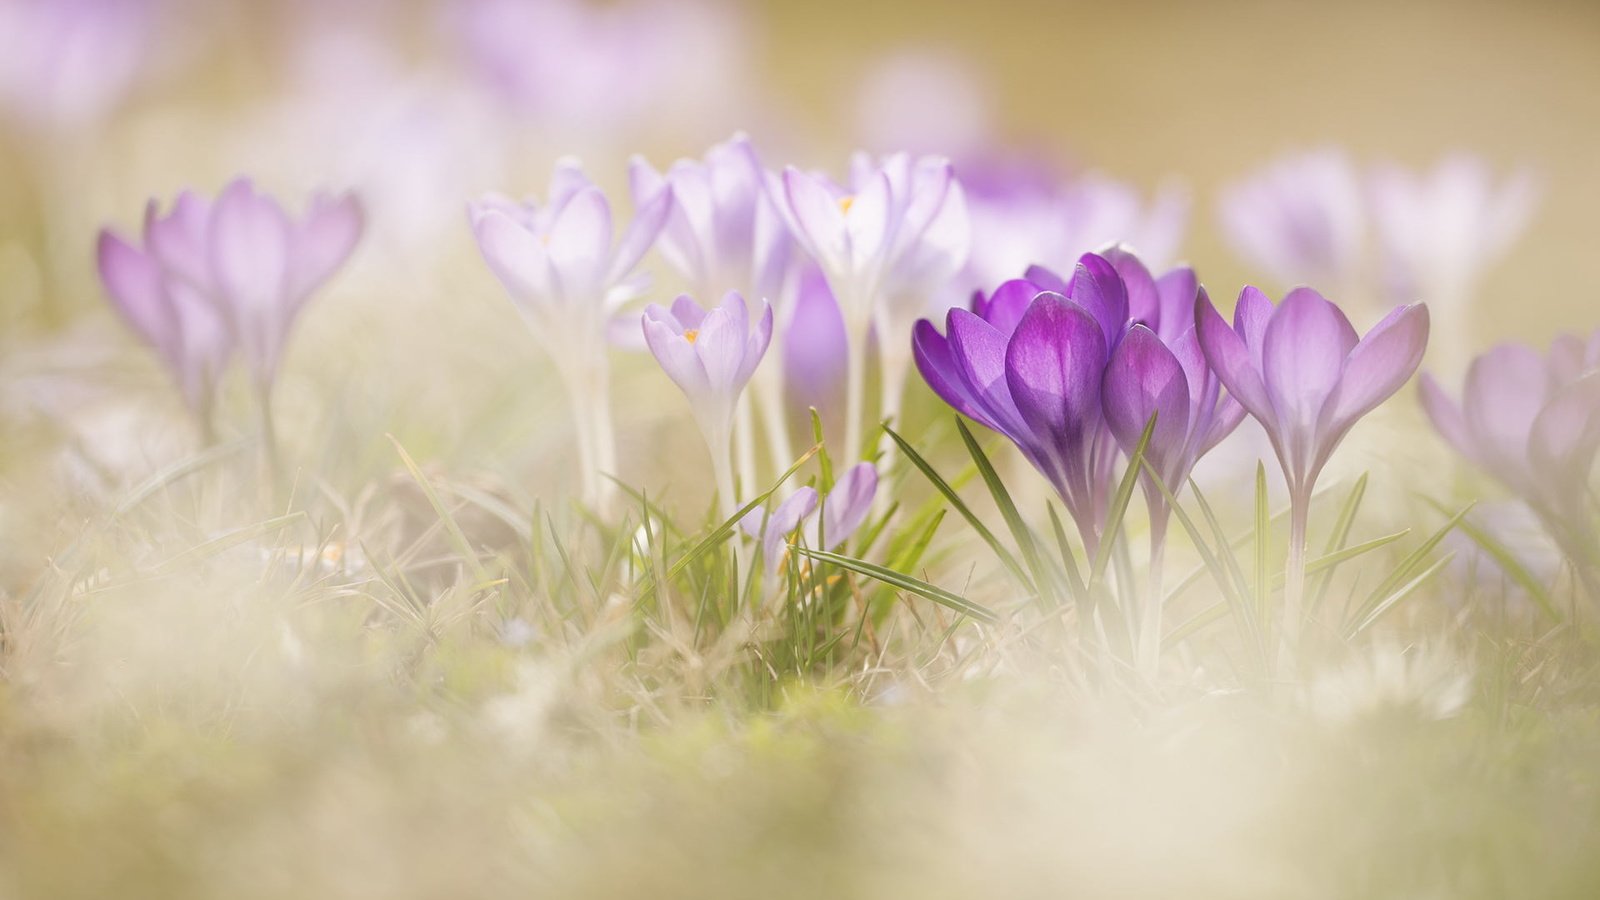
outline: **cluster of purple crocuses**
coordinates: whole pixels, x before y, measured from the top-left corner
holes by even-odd
[[[1008,438],[1054,489],[1090,555],[1108,541],[1107,506],[1119,471],[1143,443],[1143,482],[1152,539],[1150,600],[1137,618],[1141,656],[1159,652],[1159,574],[1171,504],[1198,461],[1249,415],[1265,428],[1292,500],[1284,621],[1291,634],[1299,622],[1309,503],[1319,475],[1353,424],[1399,390],[1420,365],[1430,335],[1424,304],[1401,305],[1361,336],[1340,307],[1309,287],[1294,288],[1276,303],[1254,286],[1242,289],[1229,322],[1219,313],[1192,268],[1153,274],[1132,249],[1117,243],[1079,257],[1065,276],[1039,264],[943,313],[943,331],[926,317],[966,264],[975,238],[963,189],[949,161],[936,157],[857,157],[845,182],[797,169],[769,170],[742,135],[660,172],[641,158],[631,164],[632,218],[619,227],[609,200],[573,160],[559,163],[543,200],[490,196],[470,205],[470,224],[484,259],[542,343],[571,399],[585,499],[604,510],[616,462],[609,399],[609,350],[631,329],[683,393],[705,440],[724,519],[759,491],[753,454],[759,425],[775,474],[792,462],[784,395],[844,370],[843,451],[859,462],[822,503],[810,487],[744,516],[741,528],[761,540],[770,574],[783,558],[782,538],[814,520],[812,539],[835,546],[866,519],[884,457],[867,427],[868,347],[877,345],[878,416],[894,417],[913,361],[932,391],[960,413]],[[354,197],[316,196],[298,220],[241,178],[211,200],[185,191],[164,214],[151,202],[140,243],[104,231],[99,246],[100,272],[115,306],[172,370],[190,407],[208,424],[220,375],[237,352],[266,400],[293,322],[308,297],[342,265],[361,237],[363,217]],[[1472,365],[1463,406],[1452,405],[1432,378],[1423,382],[1424,405],[1443,436],[1527,501],[1571,556],[1592,556],[1594,506],[1580,484],[1600,445],[1600,339],[1562,338],[1545,358],[1523,347],[1498,347]],[[652,248],[686,281],[691,293],[631,314],[622,310],[650,287],[639,265]]]
[[[914,338],[917,363],[930,387],[955,409],[1009,438],[1055,489],[1091,555],[1107,537],[1103,532],[1117,456],[1134,452],[1148,428],[1144,477],[1151,524],[1153,572],[1158,574],[1168,515],[1167,493],[1176,494],[1200,456],[1224,439],[1248,412],[1267,430],[1290,490],[1292,517],[1286,622],[1296,622],[1304,563],[1306,516],[1316,478],[1353,423],[1397,391],[1419,366],[1427,340],[1429,316],[1421,304],[1401,307],[1360,338],[1339,307],[1307,287],[1294,290],[1278,306],[1252,286],[1241,293],[1231,325],[1218,314],[1192,270],[1180,267],[1155,279],[1134,255],[1115,249],[1082,257],[1069,280],[1040,267],[947,314],[944,334],[927,320],[918,323]],[[1159,650],[1160,592],[1155,584],[1139,623],[1140,654],[1148,660]]]

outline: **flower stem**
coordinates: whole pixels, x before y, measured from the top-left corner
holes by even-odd
[[[1162,502],[1159,509],[1152,507],[1151,512],[1149,569],[1145,605],[1140,621],[1139,660],[1141,669],[1148,678],[1154,678],[1158,672],[1161,648],[1163,600],[1164,555],[1168,516],[1166,505]]]
[[[1291,651],[1297,650],[1302,622],[1310,490],[1295,489],[1291,498],[1290,530],[1285,572],[1284,603],[1282,630],[1283,645]]]
[[[895,428],[901,427],[898,418],[902,406],[904,390],[910,362],[910,356],[898,342],[890,340],[880,340],[880,415],[882,419],[893,420]],[[894,460],[895,444],[886,440],[887,435],[880,430],[875,445],[865,455],[878,457],[877,471],[887,475]],[[887,508],[892,496],[891,491],[878,491],[874,498],[874,512],[881,515]],[[879,334],[898,334],[896,330],[882,329]]]
[[[776,365],[777,359],[758,367],[751,385],[755,392],[755,405],[762,419],[762,424],[772,459],[774,476],[784,471],[792,464],[794,457],[791,436],[784,401],[782,370]]]
[[[862,440],[865,411],[864,406],[866,382],[867,338],[870,331],[864,321],[853,327],[847,329],[847,362],[846,435],[842,453],[835,453],[836,457],[846,461],[854,461],[862,449]]]
[[[745,490],[750,490],[757,480],[757,466],[755,456],[755,420],[750,391],[745,391],[740,396],[737,403],[734,424],[733,439],[737,476],[737,486]]]

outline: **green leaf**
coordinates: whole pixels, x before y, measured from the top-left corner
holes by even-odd
[[[1032,577],[1032,588],[1042,602],[1045,598],[1050,579],[1042,566],[1035,537],[1022,518],[1014,502],[988,458],[966,424],[958,417],[956,422],[959,434],[1022,553]]]
[[[919,596],[960,613],[987,623],[999,622],[999,618],[995,613],[983,606],[927,583],[884,567],[825,551],[809,549],[793,543],[790,549],[795,553],[867,576],[897,588]]]
[[[919,469],[935,488],[968,523],[980,539],[986,543],[1009,572],[1029,591],[1034,590],[1027,575],[1012,553],[1008,551],[965,503],[947,481],[902,437],[895,430],[885,427],[885,432],[914,466]]]
[[[1482,528],[1463,517],[1456,522],[1456,527],[1490,556],[1508,577],[1520,586],[1554,624],[1561,624],[1566,620],[1554,603],[1547,588],[1517,559],[1515,554]],[[1442,513],[1448,513],[1444,507],[1430,500],[1429,504]]]
[[[387,435],[405,467],[422,490],[426,498],[443,524],[457,553],[470,568],[476,582],[484,583],[492,580],[479,558],[478,553],[419,466],[395,437],[391,434]]]
[[[1368,481],[1367,473],[1363,473],[1355,482],[1341,509],[1324,551],[1325,556],[1332,555],[1344,547],[1365,494]],[[1333,571],[1330,567],[1318,580],[1317,584],[1311,595],[1308,614],[1313,615],[1323,602],[1332,579]],[[1308,563],[1307,574],[1313,571]]]
[[[1454,554],[1446,554],[1406,584],[1383,598],[1355,624],[1346,630],[1345,639],[1352,639],[1370,626],[1402,600],[1414,593],[1419,587],[1441,569],[1453,558]]]
[[[1152,414],[1140,438],[1129,458],[1129,462],[1121,480],[1111,499],[1101,541],[1091,567],[1090,584],[1094,585],[1101,581],[1110,558],[1112,546],[1121,529],[1121,525],[1144,463],[1145,454],[1156,423],[1156,416]]]

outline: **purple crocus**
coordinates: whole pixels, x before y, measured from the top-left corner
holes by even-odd
[[[315,195],[303,217],[294,220],[275,200],[258,192],[246,178],[229,184],[214,201],[189,191],[181,192],[165,214],[153,199],[146,207],[142,244],[136,245],[109,229],[101,230],[97,252],[100,276],[116,308],[135,331],[156,349],[177,379],[191,408],[205,421],[209,414],[216,385],[235,349],[243,356],[263,396],[273,384],[293,323],[309,297],[344,264],[362,234],[362,210],[352,195]]]
[[[1600,442],[1600,334],[1598,330],[1586,340],[1570,334],[1557,338],[1546,355],[1520,344],[1501,344],[1476,358],[1468,368],[1461,403],[1451,400],[1431,374],[1423,374],[1419,384],[1423,406],[1438,432],[1465,457],[1515,493],[1533,510],[1551,536],[1573,560],[1592,567],[1595,562],[1592,494],[1586,489]]]
[[[1291,502],[1291,528],[1286,598],[1288,636],[1298,633],[1300,591],[1303,585],[1306,515],[1317,477],[1335,449],[1356,421],[1396,392],[1415,373],[1426,347],[1430,325],[1426,306],[1419,303],[1396,308],[1361,338],[1338,306],[1310,288],[1295,288],[1276,307],[1262,291],[1246,286],[1238,299],[1231,328],[1203,294],[1196,303],[1197,331],[1206,360],[1231,395],[1263,426],[1271,441],[1288,484]]]
[[[769,583],[786,558],[788,539],[799,529],[804,544],[815,549],[833,550],[845,542],[865,521],[872,507],[878,484],[877,470],[870,462],[860,462],[842,473],[826,496],[821,498],[819,515],[819,493],[810,486],[801,487],[770,511],[761,508],[753,509],[740,520],[740,527],[750,536],[760,540]]]
[[[1107,424],[1123,451],[1132,454],[1152,416],[1157,420],[1144,456],[1171,492],[1178,494],[1197,460],[1231,433],[1243,419],[1244,409],[1235,399],[1222,393],[1221,382],[1205,360],[1192,314],[1197,302],[1210,303],[1192,268],[1179,267],[1155,279],[1135,256],[1115,248],[1106,254],[1123,278],[1129,297],[1132,325],[1110,356],[1103,387],[1103,403]],[[1147,479],[1144,483],[1151,516],[1153,541],[1158,549],[1169,511],[1157,485]]]
[[[615,472],[615,449],[609,397],[609,367],[606,352],[608,315],[643,291],[644,280],[629,276],[663,228],[673,205],[672,189],[666,187],[640,205],[632,222],[614,244],[612,210],[604,194],[586,177],[576,160],[558,162],[544,203],[531,199],[521,204],[495,194],[469,206],[470,220],[482,255],[552,359],[567,390],[576,421],[583,494],[589,504],[604,509],[613,491],[601,474]]]
[[[1225,190],[1217,207],[1224,234],[1239,256],[1284,284],[1319,283],[1350,287],[1358,272],[1364,235],[1361,181],[1353,164],[1343,152],[1330,148],[1284,157]]]
[[[959,269],[965,259],[970,236],[964,195],[947,159],[896,154],[879,163],[862,154],[855,158],[848,190],[822,175],[807,174],[790,166],[771,188],[799,244],[820,267],[842,311],[848,339],[846,447],[859,450],[863,425],[867,336],[874,327],[889,355],[883,361],[883,414],[892,415],[898,407],[906,363],[900,337],[926,308],[932,292]]]
[[[1081,258],[1069,284],[1042,269],[1030,270],[1029,278],[1004,283],[989,296],[977,298],[973,311],[959,308],[948,310],[944,335],[929,320],[918,321],[913,333],[914,355],[920,371],[932,390],[965,416],[1007,436],[1056,489],[1091,553],[1098,546],[1116,447],[1103,423],[1101,389],[1106,364],[1125,333],[1129,316],[1128,293],[1114,265],[1103,257],[1088,253]]]
[[[0,113],[8,113],[25,126],[65,130],[90,125],[106,116],[134,85],[152,57],[161,12],[155,0],[8,0],[0,3]]]
[[[686,295],[676,299],[670,310],[653,304],[647,307],[641,320],[646,343],[664,370],[686,395],[712,455],[719,495],[725,516],[730,518],[737,504],[730,455],[733,419],[740,396],[770,344],[774,313],[767,301],[761,301],[762,315],[752,328],[744,297],[730,291],[719,306],[707,312]]]

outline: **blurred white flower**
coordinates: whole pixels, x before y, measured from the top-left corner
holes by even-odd
[[[1459,713],[1471,697],[1473,676],[1471,665],[1447,645],[1436,643],[1402,645],[1390,640],[1379,640],[1355,650],[1347,660],[1310,678],[1303,697],[1308,710],[1315,718],[1330,725],[1345,725],[1395,715],[1412,716],[1424,721],[1450,718]]]

